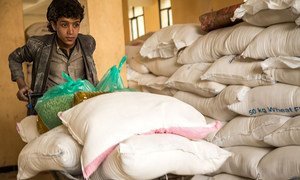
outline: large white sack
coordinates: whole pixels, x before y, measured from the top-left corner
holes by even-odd
[[[65,126],[67,126],[72,135],[80,144],[84,145],[81,155],[82,170],[85,178],[88,178],[99,166],[107,156],[120,142],[136,134],[153,133],[165,133],[176,134],[187,137],[191,139],[201,139],[206,137],[209,132],[219,129],[218,123],[207,125],[205,119],[201,113],[191,106],[170,96],[159,95],[150,93],[136,92],[115,92],[101,95],[88,99],[66,111],[57,113]]]
[[[162,89],[158,89],[147,86],[141,86],[141,91],[144,92],[152,93],[157,94],[164,95],[173,96],[178,90],[170,88],[167,87]]]
[[[162,29],[156,32],[150,37],[145,41],[140,51],[140,53],[143,57],[154,58],[160,57],[163,58],[169,58],[174,56],[177,54],[178,50],[184,47],[188,46],[198,39],[201,35],[202,37],[203,32],[200,32],[200,28],[199,25],[195,24],[177,24],[175,25],[169,26]]]
[[[233,118],[237,116],[238,115],[234,112],[228,109],[228,105],[238,101],[238,100],[243,98],[243,97],[247,92],[250,88],[245,86],[241,86],[233,85],[227,87],[219,94],[216,97],[208,98],[201,97],[195,94],[181,91],[176,92],[174,96],[176,98],[193,106],[194,107],[204,115],[220,121],[229,121]]]
[[[263,147],[267,147],[271,146],[264,142],[264,137],[268,135],[283,125],[291,117],[276,115],[264,115],[262,116],[254,117],[250,117],[240,116],[236,117],[230,121],[218,131],[211,142],[221,147],[241,146],[242,145],[248,146]]]
[[[298,39],[300,35],[300,28],[294,23],[281,23],[283,24],[278,24],[270,26],[258,34],[248,46],[242,54],[245,57],[250,57],[256,59],[265,59],[269,57],[286,56],[300,56],[300,42]]]
[[[240,23],[236,25],[229,27],[218,29],[211,31],[207,34],[201,37],[191,45],[186,48],[179,56],[177,62],[181,64],[188,64],[200,62],[213,62],[221,57],[225,55],[240,54],[244,51],[250,42],[255,38],[257,34],[261,32],[264,28],[253,26],[246,23]]]
[[[288,146],[284,147],[276,148],[265,156],[263,157],[258,166],[259,177],[260,179],[273,180],[294,179],[298,179],[300,174],[300,146]]]
[[[152,89],[162,90],[166,88],[168,88],[167,87],[165,83],[168,79],[168,77],[160,76],[156,76],[152,74],[148,73],[146,74],[142,74],[137,72],[130,68],[127,68],[127,80],[137,82],[138,84],[138,86],[144,86],[154,88]]]
[[[294,13],[299,14],[300,12],[300,2],[297,0],[243,0],[245,1],[245,3],[240,5],[240,7],[235,10],[234,15],[232,19],[233,21],[238,18],[242,18],[246,13],[252,15],[253,15],[263,10],[268,9],[273,9],[277,10],[290,8],[291,7],[293,9]]]
[[[173,56],[175,57],[165,59],[159,58],[150,59],[146,58],[143,58],[141,62],[145,65],[150,72],[157,76],[163,76],[170,77],[181,65],[177,63],[177,56]]]
[[[19,155],[18,160],[18,172],[17,179],[27,179],[33,177],[39,173],[43,171],[48,171],[52,170],[61,171],[75,175],[81,174],[80,156],[82,148],[70,134],[67,129],[67,128],[61,125],[43,134],[37,138],[33,140],[24,146]]]
[[[281,147],[293,145],[297,145],[300,146],[300,116],[297,116],[290,119],[286,122],[283,125],[267,136],[264,137],[264,142],[274,146]]]
[[[300,58],[296,57],[285,57],[281,56],[279,57],[272,57],[267,59],[261,63],[262,68],[264,72],[273,78],[277,81],[282,83],[300,86]]]
[[[37,124],[38,116],[36,115],[29,115],[31,116],[27,116],[24,118],[19,122],[18,122],[16,126],[18,134],[19,134],[22,140],[26,143],[28,143],[40,136],[40,135],[37,128]]]
[[[140,79],[139,77],[138,83],[140,86],[144,86],[154,88],[152,89],[162,90],[168,87],[166,85],[165,83],[168,79],[168,77],[160,76],[156,76],[152,74],[141,74]]]
[[[293,116],[300,115],[300,87],[298,86],[289,85],[285,84],[277,83],[277,84],[266,86],[259,86],[254,88],[247,92],[247,93],[242,101],[229,105],[228,108],[233,111],[242,115],[249,116],[257,116],[269,114],[274,114],[288,116]]]
[[[180,54],[177,60],[178,64],[189,64],[203,62],[213,62],[220,57],[221,57],[221,55],[218,48],[224,48],[224,43],[229,35],[233,31],[234,27],[227,27],[225,28],[217,29],[209,32],[209,33],[203,36],[202,36],[191,45],[184,49]],[[222,42],[222,47],[220,43],[220,42]]]
[[[211,142],[216,134],[217,134],[218,131],[214,131],[210,133],[209,133],[205,139],[206,140],[209,142]],[[214,123],[218,120],[216,120],[206,116],[204,116],[207,124]],[[222,129],[222,127],[223,127],[228,123],[225,121],[220,121],[220,129]]]
[[[228,151],[224,150],[213,144],[202,140],[196,141],[192,141],[181,136],[166,134],[155,134],[153,135],[142,135],[134,136],[120,143],[116,149],[109,155],[97,171],[101,174],[104,179],[153,179],[169,173],[180,175],[189,175],[210,173],[213,172],[219,168],[231,154]]]
[[[247,146],[236,146],[232,147],[224,148],[224,149],[234,154],[228,158],[225,162],[214,174],[218,174],[224,172],[226,173],[249,178],[254,179],[260,178],[259,174],[258,173],[258,165],[262,158],[272,150],[271,148],[262,148]],[[270,168],[269,170],[275,170]]]
[[[248,178],[247,178],[234,175],[230,174],[222,173],[220,174],[218,174],[212,177],[212,176],[201,175],[199,174],[192,177],[191,180],[252,180]]]
[[[125,53],[127,56],[128,57],[126,63],[134,70],[140,73],[147,73],[151,72],[149,70],[142,62],[143,57],[139,54],[140,49],[141,49],[142,44],[138,44],[140,45],[134,45],[136,46],[130,45],[126,45],[125,48]]]
[[[260,61],[256,61],[250,58],[245,59],[240,56],[231,55],[227,56],[224,56],[217,60],[209,67],[205,73],[201,75],[201,80],[213,81],[228,85],[228,84],[233,85],[244,85],[250,87],[254,87],[262,85],[267,85],[274,84],[275,80],[272,77],[265,74],[263,72]]]
[[[294,13],[291,7],[286,9],[279,10],[269,9],[262,10],[257,13],[253,15],[249,14],[246,13],[243,17],[242,20],[252,25],[258,26],[265,27],[276,24],[290,22],[294,22],[299,16],[299,14]]]
[[[177,89],[183,91],[189,92],[205,97],[213,97],[220,93],[220,92],[227,86],[216,82],[203,80],[200,79],[201,75],[205,73],[206,70],[210,67],[211,63],[196,63],[194,64],[187,64],[180,67],[166,82],[166,86]]]

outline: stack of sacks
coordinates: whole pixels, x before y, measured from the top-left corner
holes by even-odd
[[[82,171],[85,178],[99,179],[152,179],[170,173],[181,175],[189,175],[205,173],[211,173],[218,169],[231,154],[215,145],[202,139],[206,138],[208,134],[217,131],[220,127],[219,121],[207,124],[203,115],[193,107],[173,97],[168,96],[142,92],[115,92],[101,95],[88,99],[68,110],[58,114],[66,127],[79,144],[83,145],[83,149],[81,155]],[[186,162],[194,162],[189,164]]]
[[[126,53],[128,57],[128,65],[127,69],[129,69],[128,78],[130,88],[135,88],[142,91],[160,94],[169,95],[173,95],[176,91],[172,88],[166,86],[165,83],[166,81],[181,65],[177,63],[177,57],[180,51],[191,44],[197,39],[205,33],[200,30],[199,25],[195,24],[181,24],[179,25],[175,25],[164,28],[156,32],[148,38],[143,42],[138,44],[130,45],[126,45]],[[158,83],[163,85],[158,88],[151,85]],[[152,83],[146,83],[149,81],[149,77],[151,79]]]
[[[64,125],[56,127],[41,135],[37,132],[37,116],[28,116],[17,124],[17,129],[21,137],[27,144],[19,154],[18,165],[18,179],[28,179],[43,171],[55,170],[60,171],[69,178],[82,178],[82,173],[85,179],[154,179],[169,173],[180,175],[190,176],[195,174],[210,173],[214,172],[224,163],[231,153],[209,142],[203,140],[209,133],[213,133],[221,128],[219,122],[214,122],[207,124],[203,115],[193,107],[172,97],[141,92],[115,92],[91,97],[68,110],[58,114]]]
[[[82,146],[78,144],[68,131],[66,127],[62,125],[52,129],[45,133],[41,135],[38,133],[37,126],[37,116],[33,115],[26,117],[17,123],[17,129],[19,134],[22,139],[26,144],[21,151],[18,158],[18,170],[17,179],[28,179],[32,178],[41,172],[46,171],[59,171],[69,178],[73,179],[81,174],[80,155],[82,150]]]
[[[241,5],[245,12],[243,18],[244,22],[228,27],[216,29],[198,37],[195,41],[184,49],[177,57],[177,62],[181,66],[163,83],[168,87],[177,90],[174,97],[191,105],[203,114],[208,122],[222,121],[222,128],[218,131],[209,135],[206,140],[234,153],[215,173],[206,174],[207,177],[218,177],[242,179],[288,179],[300,175],[299,169],[300,163],[299,158],[292,158],[300,148],[297,138],[299,138],[297,120],[300,113],[300,58],[300,45],[297,38],[300,34],[300,30],[296,23],[299,16],[299,1],[248,0],[247,2]],[[240,11],[239,7],[236,12]]]

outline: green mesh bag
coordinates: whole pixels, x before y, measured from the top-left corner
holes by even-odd
[[[115,65],[110,68],[104,75],[99,82],[96,87],[97,91],[103,92],[107,93],[105,92],[125,91],[132,91],[131,89],[125,88],[121,77],[120,74],[121,69],[123,65],[126,61],[127,60],[127,56],[123,56],[123,57],[120,61],[118,67]]]
[[[47,91],[45,93],[41,98],[39,98],[36,104],[35,109],[38,115],[42,121],[43,123],[49,130],[62,124],[62,123],[58,116],[57,115],[58,112],[67,110],[67,109],[71,108],[73,104],[74,94],[79,91],[92,92],[96,90],[95,88],[89,81],[85,80],[77,79],[79,80],[73,80],[70,76],[63,72],[62,75],[66,82],[62,84],[54,86]]]

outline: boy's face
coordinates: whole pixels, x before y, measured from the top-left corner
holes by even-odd
[[[63,48],[72,48],[74,45],[76,41],[80,28],[80,19],[75,19],[62,17],[60,18],[59,18],[57,22],[51,22],[53,28],[56,32],[59,39],[58,40],[59,45]]]

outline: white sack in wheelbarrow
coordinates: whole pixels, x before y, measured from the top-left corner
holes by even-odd
[[[83,102],[66,111],[59,113],[59,116],[65,125],[66,125],[73,136],[80,144],[84,145],[81,157],[83,174],[86,179],[94,172],[107,156],[120,142],[136,134],[155,133],[167,133],[180,135],[192,139],[201,139],[206,137],[209,132],[219,129],[220,124],[216,123],[207,125],[205,119],[201,113],[191,106],[173,97],[148,93],[138,92],[115,92],[94,97]]]

